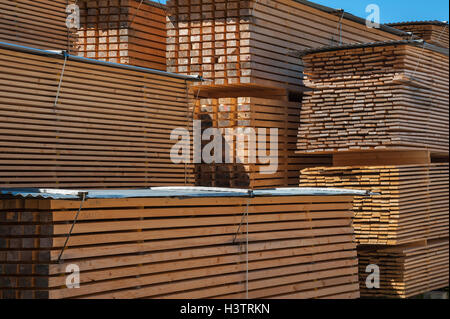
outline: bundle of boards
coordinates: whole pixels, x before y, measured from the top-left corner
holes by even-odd
[[[358,253],[360,273],[365,275],[361,275],[361,297],[378,297],[407,298],[416,296],[426,292],[448,287],[449,283],[449,273],[448,269],[449,259],[449,238],[445,239],[421,242],[415,244],[392,247],[370,247],[358,248]],[[365,268],[369,265],[379,265],[381,264],[385,266],[380,269],[380,289],[368,289],[366,285],[367,273]]]
[[[448,50],[445,54],[441,49],[413,41],[400,42],[391,44],[387,43],[341,47],[320,51],[305,52],[303,58],[306,68],[307,81],[306,85],[314,89],[305,99],[302,107],[298,149],[302,152],[331,152],[363,150],[427,150],[448,155],[449,133],[448,117],[449,113],[448,101],[449,69]]]
[[[419,21],[415,22],[393,23],[388,24],[393,27],[407,32],[411,32],[413,35],[422,39],[429,43],[444,47],[449,49],[449,33],[448,22],[434,21]]]
[[[182,185],[193,183],[193,166],[186,164],[174,164],[169,153],[177,141],[169,139],[173,129],[190,126],[190,96],[187,92],[187,86],[192,79],[168,75],[162,72],[118,66],[83,60],[79,61],[77,57],[45,52],[30,53],[28,49],[22,52],[19,48],[3,45],[0,49],[0,64],[2,68],[0,75],[0,110],[2,117],[0,124],[0,187],[100,188],[128,188],[164,185]]]
[[[75,29],[69,29],[66,25],[66,7],[68,4],[75,3],[75,0],[7,0],[0,0],[0,42],[4,42],[28,46],[41,49],[56,50],[73,50],[73,44],[75,40]]]
[[[233,85],[237,84],[284,88],[293,91],[300,91],[302,87],[302,67],[298,58],[291,56],[292,51],[319,47],[341,42],[348,43],[381,41],[402,39],[399,35],[381,30],[368,28],[362,23],[358,23],[342,17],[343,14],[326,12],[310,5],[291,0],[226,1],[220,0],[201,1],[197,0],[169,0],[167,6],[169,19],[167,27],[169,39],[168,44],[168,71],[201,76],[213,81],[204,85]],[[342,26],[340,36],[338,29],[340,22]]]
[[[208,189],[202,193],[183,194],[172,191],[164,192],[146,189],[139,191],[121,191],[114,193],[89,191],[84,202],[58,195],[29,193],[18,189],[13,196],[4,195],[0,203],[0,261],[3,265],[0,277],[0,298],[122,298],[242,298],[261,298],[359,298],[356,246],[353,239],[351,203],[353,195],[313,195],[279,194],[271,190],[250,196],[245,192],[217,192]],[[74,289],[67,288],[66,281],[74,263],[78,266],[81,274],[80,288]],[[80,205],[81,209],[66,246],[66,240]]]
[[[200,164],[196,166],[196,183],[200,186],[259,188],[297,186],[299,182],[299,169],[319,165],[331,165],[331,156],[303,156],[295,154],[300,108],[300,102],[290,102],[286,100],[280,100],[250,97],[235,98],[201,99],[196,108],[195,119],[200,120],[202,125],[202,133],[211,128],[220,129],[221,137],[219,152],[223,150],[220,160],[207,164]],[[231,154],[231,163],[227,163],[226,152]],[[203,149],[212,141],[207,139],[203,143]]]
[[[122,0],[86,0],[79,2],[81,27],[78,31],[77,44],[77,51],[79,56],[117,63],[121,63],[166,71],[166,14],[164,6],[152,1]]]
[[[329,187],[351,189],[364,189],[375,193],[370,197],[355,197],[353,208],[355,214],[354,223],[356,240],[360,244],[387,245],[397,245],[421,240],[448,237],[449,231],[449,222],[448,218],[449,206],[449,167],[447,162],[443,164],[387,166],[348,167],[318,167],[304,169],[301,174],[301,187]]]

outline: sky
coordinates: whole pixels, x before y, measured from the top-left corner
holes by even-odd
[[[380,12],[381,23],[399,22],[408,21],[430,20],[449,21],[449,0],[384,0],[314,0],[312,1],[330,7],[342,9],[357,16],[365,18],[369,15],[364,11],[369,4],[375,4],[379,6]]]
[[[360,17],[366,18],[368,14],[364,11],[369,4],[375,4],[379,6],[380,12],[381,23],[399,22],[408,21],[430,20],[449,21],[449,0],[365,0],[313,0],[311,1],[317,3],[337,9],[343,9],[348,12]],[[165,3],[165,0],[160,0],[161,3]]]

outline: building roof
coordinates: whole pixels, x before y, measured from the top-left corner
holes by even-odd
[[[394,41],[376,42],[369,43],[365,43],[347,44],[339,46],[328,46],[317,48],[303,50],[293,53],[294,56],[301,57],[311,54],[326,52],[336,51],[348,49],[364,48],[373,47],[387,46],[398,45],[410,45],[418,47],[423,47],[430,50],[449,56],[449,49],[440,47],[432,44],[427,43],[422,40],[398,40]]]

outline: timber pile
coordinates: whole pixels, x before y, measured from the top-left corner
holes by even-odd
[[[221,161],[210,164],[200,164],[196,166],[197,185],[204,186],[257,188],[299,186],[299,169],[314,166],[331,164],[331,158],[327,156],[303,156],[295,154],[298,126],[298,120],[300,113],[300,102],[289,102],[285,100],[279,100],[250,97],[235,98],[201,99],[196,107],[195,118],[202,121],[202,132],[209,128],[219,129],[221,133],[222,154]],[[226,163],[226,152],[230,152],[232,156],[232,163]],[[272,173],[267,171],[271,163],[277,165]],[[209,144],[211,140],[203,140],[203,149]],[[270,141],[279,143],[271,150]],[[270,130],[274,130],[274,136],[270,136]],[[226,130],[233,130],[232,135]]]
[[[305,169],[301,173],[301,187],[327,187],[368,190],[379,195],[369,197],[355,197],[353,204],[354,216],[354,224],[356,239],[359,244],[388,245],[397,245],[427,239],[449,237],[449,222],[448,218],[449,204],[449,165],[445,164],[417,165],[387,166],[348,167],[318,167]]]
[[[307,85],[315,90],[304,99],[301,115],[298,149],[302,152],[330,153],[343,151],[372,150],[427,150],[448,155],[449,133],[449,108],[448,104],[449,66],[448,54],[438,52],[428,46],[424,50],[419,42],[409,41],[390,44],[386,43],[326,49],[322,52],[304,53],[303,60],[306,65]]]
[[[189,128],[191,124],[189,106],[191,96],[187,94],[187,82],[193,79],[175,77],[147,70],[136,70],[130,67],[121,67],[85,61],[79,62],[76,57],[69,56],[64,71],[65,76],[61,77],[64,61],[64,56],[47,52],[48,56],[22,52],[13,47],[3,46],[0,50],[0,63],[2,70],[0,74],[0,110],[2,117],[0,124],[0,187],[100,188],[123,187],[131,188],[164,185],[184,185],[192,182],[193,167],[185,164],[174,164],[170,157],[170,150],[177,141],[170,139],[171,131],[177,127]],[[61,87],[57,89],[62,78]]]
[[[424,40],[428,43],[434,44],[442,47],[449,48],[449,34],[448,23],[439,21],[418,21],[414,22],[392,23],[388,24],[388,25],[407,32],[412,32],[412,34]]]
[[[5,42],[32,47],[40,49],[53,50],[65,50],[72,51],[75,38],[75,30],[69,30],[66,25],[66,19],[67,15],[65,11],[67,5],[74,2],[74,0],[13,0],[0,0],[0,42]]]
[[[81,28],[78,32],[77,51],[79,56],[111,62],[121,63],[166,71],[166,15],[165,8],[158,3],[146,0],[142,2],[134,0],[87,0],[80,2]]]
[[[220,0],[201,1],[197,0],[171,0],[167,2],[169,21],[167,26],[169,39],[168,46],[168,71],[200,76],[213,81],[204,83],[204,85],[225,85],[232,86],[236,84],[283,88],[294,91],[301,91],[302,83],[301,75],[302,67],[299,59],[291,56],[292,51],[340,43],[339,24],[342,14],[338,12],[329,13],[307,4],[291,0],[226,1]],[[367,28],[364,22],[360,23],[349,20],[346,15],[342,20],[342,43],[370,42],[402,39],[400,35],[381,30]]]
[[[372,247],[358,248],[359,266],[361,275],[361,297],[379,297],[406,298],[415,296],[426,292],[448,287],[449,283],[449,273],[448,269],[449,259],[449,238],[441,240],[436,240],[418,244],[393,247]],[[380,289],[368,289],[365,282],[367,277],[366,268],[368,264],[385,265],[380,270]]]
[[[80,205],[80,201],[69,200],[5,198],[0,201],[0,260],[3,265],[0,276],[0,298],[124,298],[246,298],[247,248],[248,252],[248,298],[359,298],[358,270],[351,218],[351,196],[259,196],[251,198],[241,195],[178,197],[158,197],[132,198],[89,198],[85,201],[67,246],[58,262],[66,237]],[[80,267],[80,289],[66,289],[66,267],[73,263]],[[244,216],[248,204],[248,228]]]

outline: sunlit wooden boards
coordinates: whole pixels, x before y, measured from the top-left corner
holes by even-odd
[[[448,154],[449,132],[449,107],[448,82],[449,68],[448,53],[438,52],[440,48],[428,46],[424,48],[420,42],[409,41],[391,45],[388,43],[338,47],[304,54],[303,59],[306,66],[307,86],[313,89],[305,98],[302,108],[298,148],[300,152],[331,153],[345,151],[385,150],[427,150],[432,152]]]
[[[205,82],[204,85],[256,85],[270,87],[279,87],[295,91],[301,90],[302,82],[300,59],[291,56],[292,51],[339,43],[339,22],[342,15],[329,13],[306,4],[290,0],[231,1],[213,0],[172,0],[167,2],[169,20],[168,25],[168,70],[179,73],[201,75],[212,82]],[[351,21],[346,16],[342,20],[342,42],[347,43],[382,41],[400,39],[399,35],[376,29],[369,29],[364,24]]]
[[[360,274],[360,281],[361,297],[371,298],[378,297],[405,298],[413,297],[426,292],[446,287],[449,285],[449,238],[437,240],[407,245],[392,247],[358,247],[358,253]],[[380,288],[368,289],[366,283],[367,277],[372,271],[366,272],[367,265],[375,265],[379,266],[380,272]]]
[[[77,47],[78,55],[85,57],[118,63],[122,63],[166,71],[166,15],[164,7],[158,3],[146,0],[142,2],[135,0],[86,0],[79,1],[81,18],[81,28],[78,32]]]
[[[4,42],[33,47],[35,48],[53,50],[72,50],[74,41],[74,30],[67,29],[66,22],[67,14],[65,13],[67,5],[76,2],[72,0],[0,0],[0,42]]]
[[[245,298],[248,278],[248,298],[359,298],[359,292],[357,259],[352,227],[351,196],[257,196],[253,198],[241,195],[217,196],[210,191],[204,196],[187,197],[101,198],[88,198],[84,203],[60,262],[57,262],[80,204],[78,200],[66,200],[5,198],[0,201],[0,270],[0,298],[187,298]],[[80,268],[80,289],[70,289],[66,287],[67,266],[74,264]],[[247,261],[247,238],[248,242],[248,266]],[[248,209],[249,217],[244,216]]]
[[[191,180],[193,166],[173,163],[170,154],[173,145],[179,141],[170,139],[171,131],[179,127],[189,129],[192,125],[190,105],[191,96],[186,92],[190,79],[180,78],[162,73],[94,63],[77,61],[75,57],[68,57],[62,76],[64,57],[48,52],[48,56],[27,53],[3,46],[0,50],[0,187],[37,187],[78,188],[141,187],[163,185],[183,185]]]
[[[449,225],[448,215],[449,209],[449,178],[448,163],[444,164],[391,166],[343,167],[323,167],[304,169],[301,173],[301,187],[328,187],[369,190],[376,194],[370,197],[355,197],[354,204],[354,224],[356,240],[360,244],[395,245],[427,239],[448,237]]]
[[[203,156],[202,163],[196,166],[196,184],[202,186],[236,187],[255,188],[298,186],[300,169],[313,166],[331,165],[331,157],[324,155],[320,156],[302,155],[295,154],[301,102],[250,97],[234,98],[202,99],[198,101],[195,111],[195,119],[201,122],[201,133],[206,136],[202,139],[202,149],[205,155],[223,153],[211,163]],[[216,130],[219,135],[211,137],[206,135],[211,128]],[[218,149],[208,150],[211,143],[218,145]]]
[[[418,37],[424,40],[428,43],[434,44],[442,47],[449,48],[449,35],[448,22],[434,21],[417,21],[413,22],[406,22],[394,23],[388,24],[393,27],[407,32],[411,32],[413,35]]]

